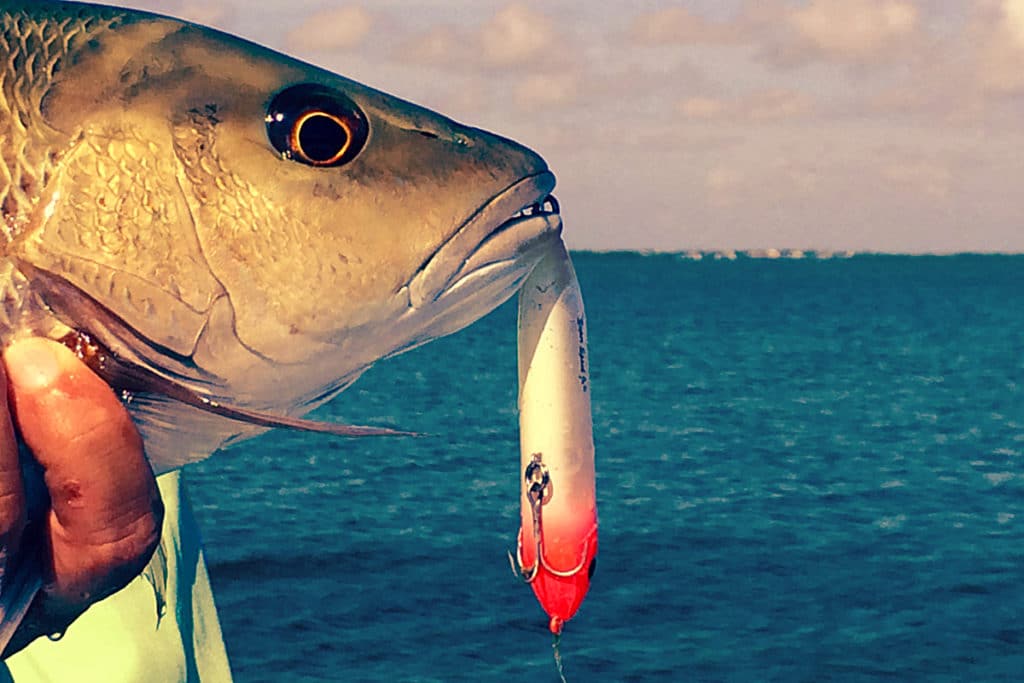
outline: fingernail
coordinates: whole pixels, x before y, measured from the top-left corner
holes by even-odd
[[[13,343],[4,354],[5,367],[10,381],[22,389],[33,390],[41,389],[54,383],[60,373],[60,363],[53,346],[53,342],[38,338],[29,338]]]

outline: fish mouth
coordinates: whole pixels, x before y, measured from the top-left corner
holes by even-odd
[[[504,298],[490,305],[488,311],[510,295],[537,263],[548,240],[560,238],[562,225],[559,203],[551,193],[555,184],[555,177],[549,170],[520,179],[492,198],[467,219],[460,228],[429,257],[408,284],[409,304],[412,309],[419,310],[448,299],[460,299],[475,292],[484,297],[487,292],[504,293]]]

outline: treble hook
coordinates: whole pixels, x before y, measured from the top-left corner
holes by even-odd
[[[551,575],[564,578],[574,576],[582,570],[588,556],[589,540],[584,544],[582,559],[577,566],[567,571],[559,571],[550,566],[544,557],[543,536],[542,506],[551,500],[553,488],[548,470],[542,461],[542,453],[533,453],[524,473],[524,478],[528,483],[527,496],[530,503],[535,544],[535,562],[529,567],[525,567],[522,556],[522,532],[519,536],[515,564],[510,552],[509,559],[514,572],[527,584],[533,583],[542,565]]]
[[[542,520],[542,505],[549,501],[551,497],[550,475],[546,467],[542,462],[542,454],[538,452],[531,455],[531,461],[524,470],[524,478],[528,484],[527,495],[530,503],[535,543],[538,559],[542,548],[541,542]],[[528,584],[534,580],[540,567],[540,562],[535,560],[532,566],[528,568],[524,567],[522,556],[522,540],[521,535],[517,543],[517,555],[514,562],[511,552],[508,553],[513,572]]]

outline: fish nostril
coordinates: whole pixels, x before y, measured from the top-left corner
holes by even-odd
[[[461,147],[472,147],[474,144],[471,138],[464,134],[455,132],[448,132],[443,129],[437,130],[410,127],[405,130],[416,133],[430,139],[437,139],[452,143]]]

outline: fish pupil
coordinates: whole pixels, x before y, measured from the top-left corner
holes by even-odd
[[[296,138],[300,153],[315,164],[329,164],[338,159],[346,150],[351,139],[347,129],[342,122],[326,114],[317,113],[309,116],[299,124]]]

